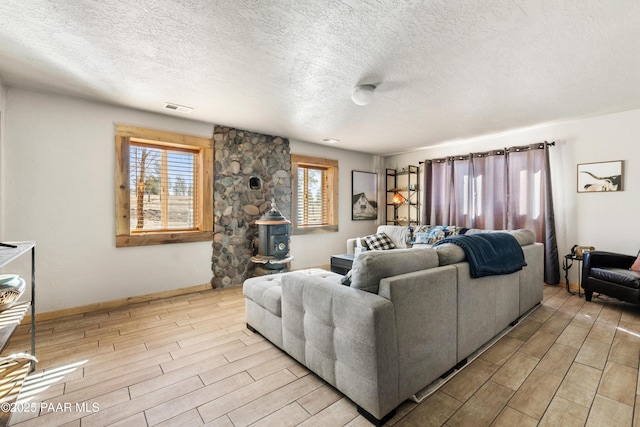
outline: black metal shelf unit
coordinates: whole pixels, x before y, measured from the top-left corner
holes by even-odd
[[[420,202],[418,181],[419,175],[419,166],[410,165],[401,170],[386,168],[386,225],[402,225],[411,226],[419,224],[419,206]]]

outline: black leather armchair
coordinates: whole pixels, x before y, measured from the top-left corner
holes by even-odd
[[[640,304],[640,273],[629,270],[636,258],[635,256],[626,255],[602,251],[593,251],[591,252],[585,252],[583,260],[582,281],[581,285],[584,290],[586,301],[591,301],[593,292],[599,293],[616,298],[623,301]]]

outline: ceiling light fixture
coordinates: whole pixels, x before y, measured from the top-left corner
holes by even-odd
[[[358,85],[353,88],[353,90],[351,98],[354,103],[361,106],[369,104],[373,99],[376,87],[375,85]]]
[[[188,114],[189,113],[195,108],[187,106],[186,106],[168,102],[166,102],[164,108],[170,110]]]
[[[326,143],[333,144],[334,144],[340,141],[338,139],[330,138],[324,138],[322,141]]]

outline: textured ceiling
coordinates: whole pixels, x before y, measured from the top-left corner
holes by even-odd
[[[556,121],[640,108],[640,3],[636,0],[597,1],[525,0],[444,1],[386,0],[252,0],[98,0],[70,1],[48,0],[1,0],[0,5],[0,78],[5,85],[70,95],[318,143],[324,138],[339,138],[338,147],[378,154],[388,154],[411,150],[446,141]],[[350,101],[351,88],[358,83],[378,85],[374,101],[368,106],[357,106]],[[190,114],[169,112],[163,108],[166,101],[194,107]]]

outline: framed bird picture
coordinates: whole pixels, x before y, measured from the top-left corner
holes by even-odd
[[[613,161],[577,164],[577,190],[579,193],[586,192],[598,192],[623,191],[623,161]]]

